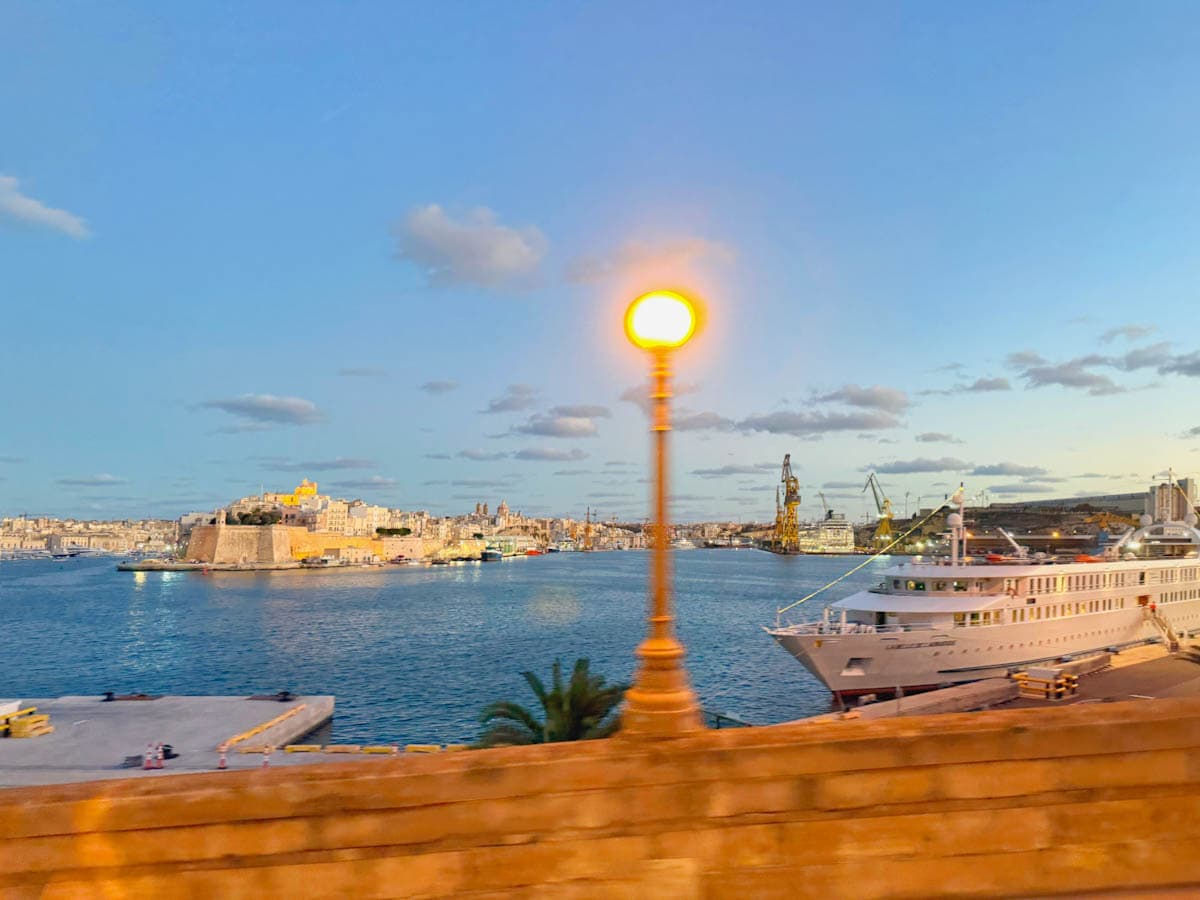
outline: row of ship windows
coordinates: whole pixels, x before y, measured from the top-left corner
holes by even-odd
[[[1129,572],[1108,572],[1067,576],[1045,576],[1028,579],[1026,589],[1022,589],[1022,579],[1004,579],[1005,592],[1042,594],[1145,585],[1149,583],[1171,583],[1196,581],[1200,576],[1200,567],[1178,570],[1164,570],[1149,573],[1145,571]],[[985,589],[996,583],[985,580],[936,581],[928,584],[924,581],[893,579],[892,586],[895,590],[947,592],[945,591],[964,592]]]
[[[1086,602],[1058,604],[1040,607],[1010,609],[1011,614],[1010,623],[1018,623],[1121,609],[1126,607],[1126,598],[1107,598]],[[955,613],[953,618],[955,626],[1003,624],[1003,610],[964,613]]]
[[[956,652],[963,654],[973,652],[977,653],[985,651],[1004,650],[1006,646],[1010,650],[1019,648],[1032,647],[1068,642],[1083,637],[1098,637],[1112,633],[1124,633],[1126,629],[1118,628],[1103,629],[1066,636],[1045,639],[1034,642],[992,645],[985,647],[966,648],[958,651],[951,650],[945,651],[945,655],[952,655]],[[1194,621],[1200,619],[1200,615],[1179,616],[1178,622]],[[941,651],[934,650],[932,656],[940,655]]]
[[[1044,576],[1030,579],[1030,593],[1043,593],[1098,589],[1160,583],[1194,582],[1200,577],[1200,567],[1188,567],[1180,569],[1162,569],[1154,571],[1102,572],[1065,576]],[[1019,589],[1019,579],[1005,579],[1005,589]]]
[[[1123,609],[1127,607],[1127,598],[1106,598],[1091,601],[1010,608],[1009,623],[1021,623]],[[1004,610],[991,610],[981,612],[955,613],[953,619],[955,626],[966,626],[1004,624]],[[1200,588],[1162,593],[1157,599],[1158,603],[1173,603],[1200,597]],[[1034,598],[1029,598],[1028,603],[1035,603]]]

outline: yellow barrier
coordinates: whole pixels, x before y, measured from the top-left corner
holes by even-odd
[[[323,746],[319,745],[298,745],[294,744],[285,746],[284,750],[288,753],[317,752],[321,752]]]
[[[258,725],[229,739],[219,746],[227,749],[234,745],[257,735],[297,714],[306,708],[307,704],[301,704],[266,722]]]
[[[20,710],[0,716],[0,733],[9,732],[13,736],[17,736],[13,732],[13,727],[24,717],[36,712],[37,707],[31,707]]]
[[[28,707],[30,708],[21,709],[8,714],[0,715],[0,723],[6,723],[18,717],[35,713],[37,711],[37,707]]]
[[[444,749],[448,752],[464,751],[470,749],[470,744],[447,744]]]
[[[361,748],[360,745],[325,745],[322,752],[329,753],[359,753]]]
[[[365,754],[394,754],[398,752],[398,747],[391,745],[376,745],[372,746],[363,746],[360,751]]]
[[[441,752],[442,748],[439,744],[409,744],[404,747],[405,753],[432,753]]]
[[[1035,678],[1024,672],[1018,672],[1013,675],[1014,680],[1018,681],[1020,696],[1030,699],[1060,700],[1077,693],[1078,687],[1078,676],[1070,674],[1060,675],[1053,679]]]

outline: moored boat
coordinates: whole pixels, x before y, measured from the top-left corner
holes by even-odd
[[[881,584],[828,605],[819,619],[767,628],[767,632],[837,696],[919,690],[1005,675],[1028,666],[1154,641],[1176,646],[1180,638],[1200,633],[1200,533],[1194,512],[1180,522],[1151,522],[1149,516],[1100,553],[1059,559],[1031,555],[1006,532],[1001,532],[1014,548],[1012,556],[968,558],[960,497],[959,510],[946,517],[952,536],[950,559],[921,559],[884,570]]]

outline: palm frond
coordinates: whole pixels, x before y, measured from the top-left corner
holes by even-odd
[[[481,736],[476,746],[481,747],[492,747],[508,745],[527,745],[541,742],[537,738],[538,734],[531,735],[528,730],[508,723],[498,723],[489,727]]]
[[[487,724],[495,720],[502,720],[518,724],[525,727],[532,733],[541,734],[543,727],[531,711],[525,707],[510,701],[495,701],[482,709],[479,719],[482,724]]]

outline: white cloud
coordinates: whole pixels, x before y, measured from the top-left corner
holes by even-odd
[[[893,414],[883,411],[869,411],[849,413],[804,412],[781,411],[768,414],[748,417],[737,423],[738,428],[745,431],[760,431],[777,434],[789,434],[795,436],[818,435],[831,432],[848,431],[879,430],[898,427],[900,423]]]
[[[1134,324],[1128,324],[1109,329],[1099,337],[1102,342],[1110,342],[1119,337],[1122,337],[1132,341],[1148,335],[1152,333],[1156,330],[1153,326],[1145,326]]]
[[[493,461],[506,458],[508,454],[504,452],[491,452],[480,449],[466,449],[458,452],[458,457],[474,461]]]
[[[611,416],[611,412],[606,406],[587,404],[576,404],[552,407],[549,412],[552,416],[594,418],[601,417],[607,418]]]
[[[528,422],[513,429],[514,433],[549,437],[578,438],[596,436],[598,429],[592,418],[584,416],[552,416],[534,415]]]
[[[735,427],[735,422],[712,411],[695,412],[681,408],[672,420],[672,428],[677,431],[699,431],[706,430],[729,431]]]
[[[837,390],[814,398],[820,402],[840,402],[862,408],[883,410],[892,413],[902,413],[909,405],[909,399],[904,391],[894,388],[878,385],[863,387],[856,384],[848,384]]]
[[[0,217],[55,230],[77,239],[84,239],[90,236],[90,231],[83,219],[67,211],[47,206],[40,201],[21,193],[18,179],[12,176],[0,174]]]
[[[542,232],[532,225],[518,228],[500,225],[493,210],[481,207],[469,211],[459,220],[452,219],[439,205],[431,204],[411,211],[397,229],[397,256],[416,265],[424,271],[430,283],[437,286],[472,285],[483,287],[516,287],[528,285],[546,254],[547,242]]]
[[[308,400],[295,397],[284,397],[267,394],[247,394],[236,398],[209,401],[199,404],[204,407],[219,409],[247,421],[252,427],[279,424],[306,425],[320,421],[323,417],[315,404]]]
[[[526,448],[517,451],[514,455],[514,459],[529,461],[554,461],[558,462],[577,461],[587,458],[588,454],[577,448],[568,449],[550,448]]]
[[[494,413],[526,410],[536,403],[537,389],[532,386],[524,384],[515,384],[507,387],[503,395],[490,401],[485,409],[480,411],[484,413]]]

